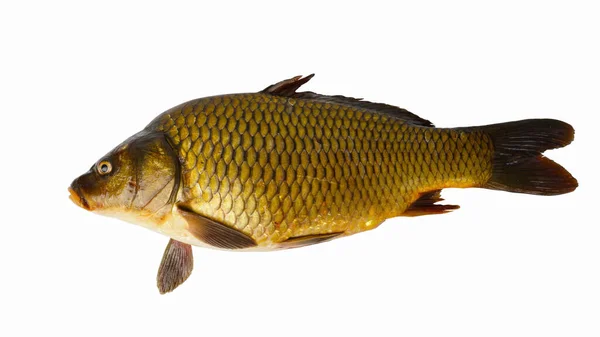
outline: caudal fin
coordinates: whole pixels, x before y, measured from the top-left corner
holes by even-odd
[[[574,130],[571,125],[558,120],[548,119],[532,119],[526,120],[490,125],[481,128],[488,133],[492,140],[494,147],[493,165],[491,179],[482,187],[490,189],[522,193],[542,195],[555,195],[567,193],[576,189],[578,185],[577,181],[564,167],[541,155],[545,150],[563,147],[571,143],[574,138]]]

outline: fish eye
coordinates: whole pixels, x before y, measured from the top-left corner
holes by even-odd
[[[97,168],[97,172],[101,175],[105,175],[111,172],[112,170],[112,166],[110,162],[106,161],[101,161],[103,162],[98,163]]]

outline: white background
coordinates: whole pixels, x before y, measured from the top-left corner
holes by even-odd
[[[224,1],[197,2],[192,5],[112,2],[18,1],[0,4],[0,93],[2,164],[2,216],[0,239],[0,336],[335,336],[600,336],[600,231],[597,218],[600,91],[599,12],[593,1],[504,1],[491,5],[477,1],[361,3],[316,1],[228,3]],[[161,112],[188,99],[222,93],[257,91],[281,79],[314,72],[318,75],[304,88],[321,93],[349,95],[402,106],[442,127],[464,126],[540,117],[563,119],[576,126],[576,141],[567,148],[547,153],[577,176],[581,186],[574,193],[556,197],[540,197],[482,190],[446,190],[446,201],[463,207],[448,215],[392,219],[376,230],[317,246],[271,253],[232,253],[195,248],[195,271],[187,282],[171,294],[160,296],[155,285],[155,274],[168,239],[140,227],[89,213],[70,203],[66,186],[108,150],[141,128]]]

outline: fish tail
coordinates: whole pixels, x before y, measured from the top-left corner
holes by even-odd
[[[569,172],[560,165],[542,155],[543,151],[563,147],[571,143],[574,138],[574,130],[572,126],[562,121],[550,119],[531,119],[526,120],[483,126],[482,130],[490,136],[494,147],[491,178],[482,187],[489,189],[540,195],[557,195],[571,192],[577,188],[578,182]]]

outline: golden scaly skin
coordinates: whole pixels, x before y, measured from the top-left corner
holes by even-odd
[[[337,232],[343,232],[348,235],[374,228],[387,218],[401,215],[422,193],[449,187],[471,187],[485,185],[492,173],[493,146],[489,136],[476,129],[449,129],[415,126],[397,118],[369,110],[336,103],[325,103],[309,99],[281,97],[264,93],[227,95],[197,99],[172,108],[156,118],[146,129],[165,132],[183,162],[180,201],[199,214],[240,230],[254,239],[259,246],[268,247],[292,237]]]

